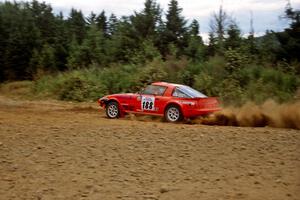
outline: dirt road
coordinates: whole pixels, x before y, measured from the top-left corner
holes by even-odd
[[[130,118],[115,120],[105,119],[104,113],[86,104],[76,104],[51,101],[29,102],[7,99],[1,96],[0,101],[0,199],[102,199],[158,199],[162,200],[173,199],[202,199],[206,200],[231,199],[260,199],[269,200],[300,199],[300,131],[291,129],[230,127],[178,124],[170,124],[156,121],[146,122],[135,120]]]

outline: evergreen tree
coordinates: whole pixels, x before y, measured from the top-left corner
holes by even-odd
[[[277,38],[280,43],[281,47],[280,51],[278,53],[277,58],[281,60],[285,60],[289,62],[297,61],[298,63],[300,60],[300,53],[299,55],[300,49],[300,10],[294,10],[291,6],[290,2],[289,1],[287,5],[285,11],[286,17],[290,22],[290,27],[288,28],[283,32],[276,33]],[[300,73],[300,68],[299,71]]]
[[[129,18],[127,17],[122,17],[118,22],[115,28],[115,31],[110,40],[108,41],[109,45],[107,45],[107,50],[111,56],[111,57],[114,61],[121,62],[128,62],[133,54],[139,49],[141,45],[138,41],[139,41],[139,37],[134,30]]]
[[[217,41],[215,37],[213,32],[209,32],[209,43],[207,49],[207,56],[214,56],[217,52]]]
[[[194,19],[188,29],[189,31],[189,35],[194,36],[199,36],[200,25],[199,25],[198,21]]]
[[[224,48],[225,32],[227,28],[228,24],[229,17],[225,11],[223,9],[222,5],[221,5],[218,12],[213,14],[213,17],[210,23],[210,32],[214,35],[212,35],[215,39],[217,47],[217,53],[222,54],[224,53]]]
[[[4,55],[6,48],[6,42],[5,38],[7,38],[7,34],[5,30],[3,19],[2,12],[1,14],[2,10],[2,7],[0,3],[0,83],[5,80],[4,75]]]
[[[250,57],[254,58],[255,54],[256,55],[258,51],[257,47],[255,43],[255,35],[254,35],[255,33],[253,23],[253,14],[251,11],[250,25],[250,29],[249,36],[247,38],[246,43],[248,52]]]
[[[113,14],[111,14],[108,21],[108,30],[107,32],[109,36],[113,35],[115,33],[118,21],[117,17]]]
[[[158,4],[156,4],[155,0],[146,0],[144,4],[144,9],[139,13],[135,12],[135,13],[131,18],[132,24],[134,28],[134,29],[141,39],[142,40],[149,39],[153,40],[156,36],[158,23],[161,18],[161,10]]]
[[[229,26],[226,32],[227,32],[227,36],[224,42],[224,47],[227,49],[236,49],[241,47],[242,43],[241,32],[239,28],[235,22],[232,22]]]
[[[86,21],[88,25],[92,25],[96,24],[96,19],[97,15],[94,13],[92,11],[86,19]]]
[[[205,57],[205,46],[201,37],[199,34],[200,32],[199,33],[200,26],[197,20],[194,19],[188,29],[188,45],[185,49],[185,55],[187,55],[191,60],[195,62],[198,61],[203,61]]]
[[[278,52],[278,51],[280,48],[280,44],[278,40],[277,41],[276,33],[272,31],[267,30],[265,35],[261,37],[258,45],[259,57],[262,62],[266,62],[275,63]]]
[[[2,41],[4,49],[0,51],[4,52],[1,55],[2,64],[1,62],[2,73],[5,80],[11,80],[26,79],[31,78],[31,74],[28,73],[27,70],[29,63],[33,50],[38,44],[40,40],[40,33],[34,22],[31,11],[27,9],[30,5],[27,3],[15,3],[5,2],[4,4],[0,4],[0,13],[2,26],[5,30],[2,34],[6,40]]]
[[[79,69],[81,66],[80,48],[80,46],[77,41],[77,40],[74,35],[69,45],[68,52],[69,50],[69,56],[67,58],[67,68],[71,70],[72,69]]]
[[[57,71],[56,66],[57,68],[55,54],[55,49],[48,44],[44,44],[42,50],[40,53],[39,58],[38,69],[42,69],[40,70],[47,72],[52,72]]]
[[[173,43],[182,53],[182,51],[187,45],[187,34],[186,21],[183,16],[181,16],[182,9],[178,5],[178,1],[176,0],[171,0],[169,4],[168,5],[168,10],[166,16],[167,21],[166,22],[165,33],[166,37],[165,38],[168,45]]]
[[[27,4],[29,10],[30,10],[36,26],[39,30],[40,34],[40,48],[42,48],[43,44],[47,43],[51,44],[55,43],[55,37],[57,36],[56,32],[57,30],[55,18],[54,14],[52,12],[52,7],[44,2],[40,4],[37,0],[33,0],[31,3]]]
[[[67,24],[62,13],[61,13],[55,18],[56,20],[56,32],[55,43],[51,46],[55,49],[56,67],[58,70],[62,71],[66,69],[66,67],[68,52],[69,40],[65,39],[69,37],[68,33]]]
[[[77,10],[72,8],[70,14],[69,18],[67,20],[68,30],[69,34],[72,38],[73,34],[78,43],[81,44],[84,39],[86,35],[86,23],[83,15],[81,11],[77,11]]]
[[[96,18],[95,20],[97,28],[106,36],[108,33],[108,25],[107,18],[105,14],[105,13],[104,9]]]
[[[101,31],[99,31],[95,25],[88,30],[86,38],[84,40],[81,45],[78,45],[76,39],[73,39],[70,48],[70,55],[68,59],[68,67],[71,69],[86,68],[93,64],[97,66],[100,66],[107,63],[108,56],[107,58],[106,53],[106,45],[104,35]]]

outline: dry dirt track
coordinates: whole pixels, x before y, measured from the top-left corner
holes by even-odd
[[[87,105],[77,105],[52,101],[44,102],[21,102],[0,97],[0,199],[100,199],[158,199],[162,200],[173,199],[183,200],[194,199],[214,200],[223,199],[284,200],[289,199],[300,199],[300,131],[291,129],[251,128],[175,124],[170,124],[159,122],[145,122],[129,119],[111,120],[104,118],[104,113],[100,113]]]

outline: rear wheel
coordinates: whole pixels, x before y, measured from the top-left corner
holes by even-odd
[[[106,107],[106,114],[108,118],[114,119],[119,117],[120,113],[119,107],[117,102],[109,102]]]
[[[170,107],[169,105],[165,111],[165,119],[169,122],[177,122],[182,120],[183,116],[179,107],[175,105],[170,105]]]

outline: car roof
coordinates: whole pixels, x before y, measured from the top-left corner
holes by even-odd
[[[165,82],[155,82],[150,85],[153,85],[160,86],[171,87],[169,86],[176,87],[182,86],[184,85],[171,83]]]

